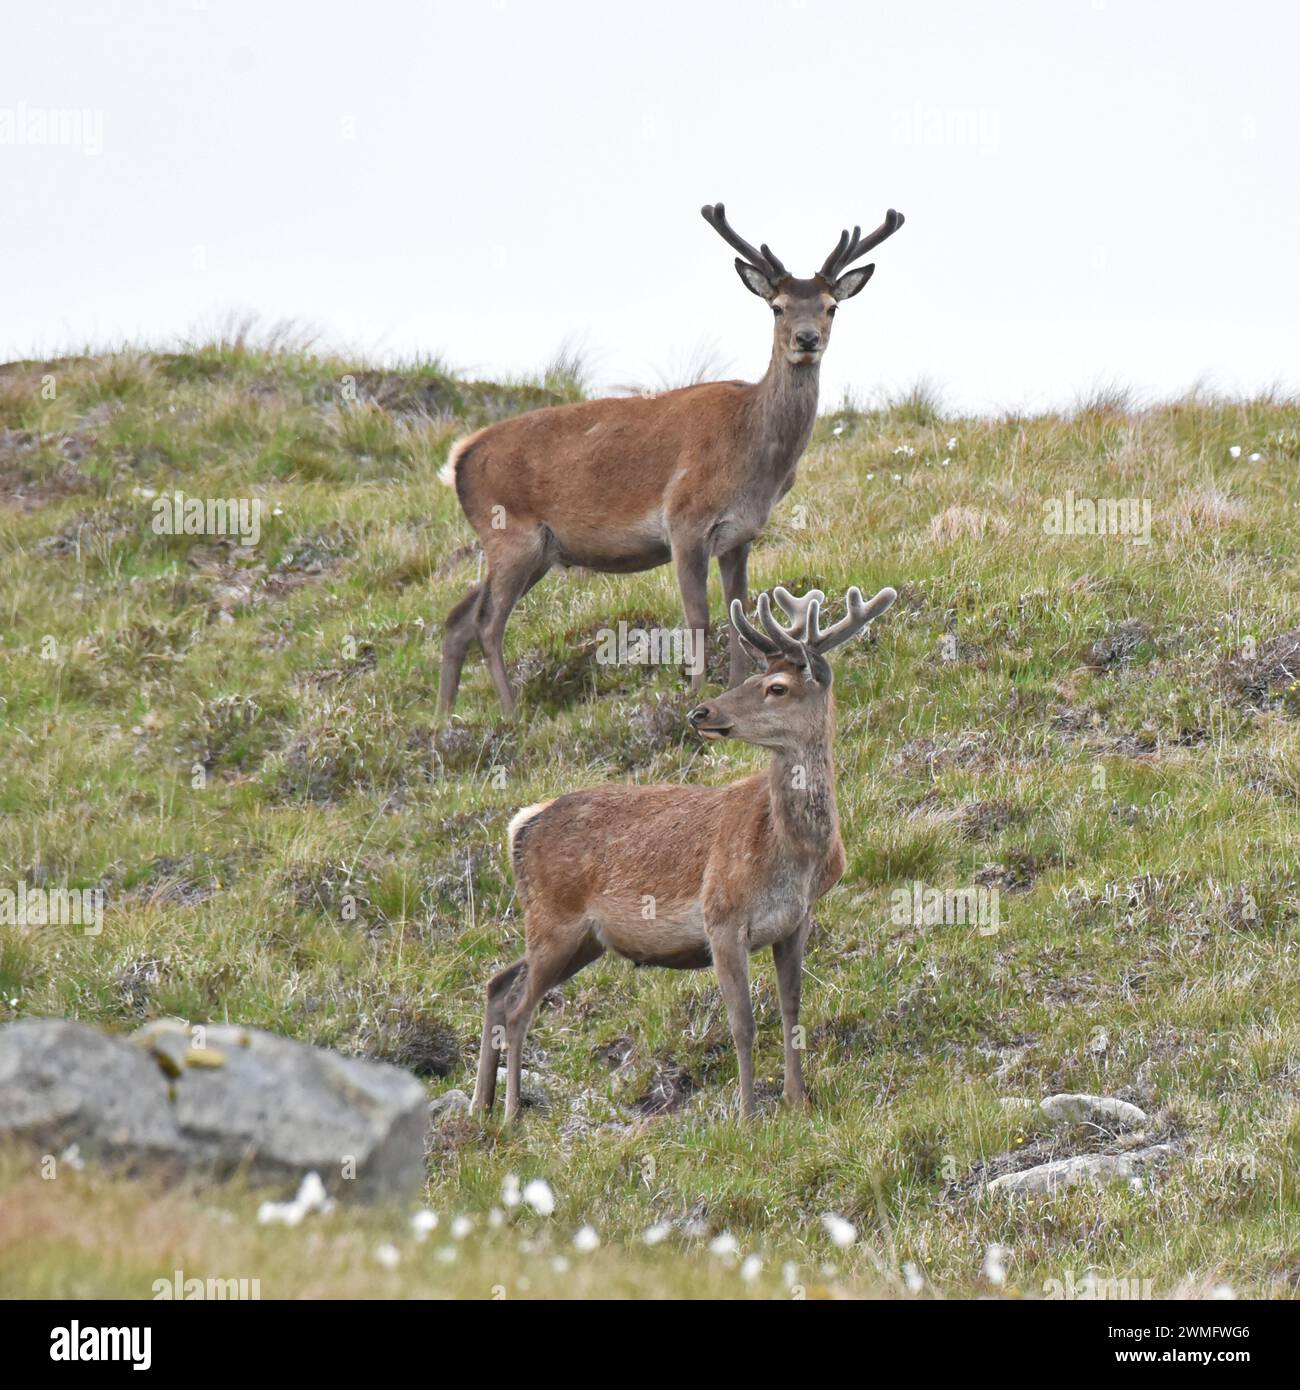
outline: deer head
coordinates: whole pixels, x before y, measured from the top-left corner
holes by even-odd
[[[687,718],[699,734],[711,740],[733,737],[760,746],[776,748],[796,746],[823,735],[830,707],[832,672],[825,654],[855,636],[894,602],[896,591],[885,587],[868,602],[856,586],[847,590],[847,615],[823,632],[819,619],[825,595],[815,588],[799,598],[777,585],[772,593],[790,621],[788,627],[776,621],[767,592],[761,593],[757,605],[762,632],[750,623],[739,600],[732,603],[731,620],[748,655],[763,669],[717,698],[690,711]]]
[[[858,294],[873,274],[875,263],[849,270],[850,265],[900,228],[906,219],[891,208],[880,226],[864,239],[860,227],[842,231],[839,241],[816,275],[806,280],[792,276],[765,243],[757,250],[737,234],[726,221],[723,203],[703,206],[702,215],[727,243],[742,254],[734,263],[744,285],[767,302],[774,313],[774,351],[793,365],[804,366],[817,364],[829,341],[832,321],[839,302]]]

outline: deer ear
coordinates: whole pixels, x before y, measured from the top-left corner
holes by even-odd
[[[874,263],[846,272],[831,288],[831,293],[838,302],[853,297],[863,288],[874,272],[875,266]]]
[[[736,258],[735,265],[742,282],[753,293],[770,302],[776,292],[775,286],[761,271],[740,258]]]
[[[821,687],[829,689],[833,680],[832,670],[829,663],[824,656],[813,650],[805,643],[801,643],[804,654],[808,678]]]

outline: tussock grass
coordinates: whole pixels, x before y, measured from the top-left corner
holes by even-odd
[[[1203,393],[1148,407],[1103,390],[1062,416],[954,419],[926,387],[870,410],[847,401],[821,421],[796,486],[753,551],[753,585],[899,587],[896,610],[838,658],[840,796],[849,872],[821,909],[805,993],[813,1115],[779,1112],[780,1034],[770,962],[755,959],[763,1123],[746,1130],[729,1115],[736,1068],[713,979],[597,963],[540,1010],[526,1062],[551,1098],[516,1134],[451,1122],[435,1136],[427,1197],[445,1224],[418,1245],[400,1212],[337,1212],[293,1233],[256,1228],[254,1194],[154,1190],[87,1170],[42,1183],[19,1154],[0,1170],[0,1293],[144,1295],[171,1272],[261,1279],[263,1295],[415,1293],[779,1295],[836,1291],[910,1296],[980,1293],[985,1247],[1007,1246],[1008,1288],[1032,1297],[1068,1275],[1152,1280],[1156,1294],[1295,1294],[1300,1025],[1296,1018],[1300,721],[1295,527],[1300,408],[1285,397],[1230,401]],[[237,324],[209,341],[0,367],[0,881],[105,886],[110,907],[99,938],[0,927],[0,1020],[56,1013],[119,1030],[163,1014],[243,1022],[412,1067],[437,1091],[469,1084],[484,982],[521,944],[503,829],[517,807],[601,779],[723,781],[762,764],[755,749],[700,747],[685,731],[686,688],[676,672],[600,666],[595,634],[617,623],[675,623],[678,602],[668,569],[624,577],[554,573],[519,607],[507,643],[524,694],[520,721],[503,723],[480,662],[469,665],[457,720],[434,722],[439,620],[479,574],[473,537],[436,474],[453,437],[494,417],[580,395],[587,373],[571,351],[530,383],[467,383],[436,359],[384,370],[311,354],[309,340]],[[1117,1146],[1112,1135],[1046,1135],[998,1099],[1093,1089],[1140,1103],[1175,1156],[1150,1184],[1012,1203],[980,1193],[985,1166]],[[151,496],[170,490],[263,500],[260,543],[153,534]],[[1150,545],[1111,536],[1043,534],[1046,502],[1073,495],[1151,501]],[[892,895],[916,881],[938,888],[998,887],[1001,929],[898,923]],[[505,1174],[546,1175],[560,1194],[557,1215],[486,1226]],[[765,1259],[752,1284],[684,1229],[692,1220]],[[860,1242],[838,1252],[819,1224],[833,1210],[859,1226]],[[579,1257],[567,1240],[584,1221],[600,1229],[602,1250]],[[681,1224],[652,1251],[638,1237],[661,1219]],[[465,1242],[445,1235],[455,1212],[475,1218]],[[401,1262],[381,1268],[374,1248],[391,1240]]]

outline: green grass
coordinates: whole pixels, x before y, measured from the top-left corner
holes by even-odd
[[[517,1132],[450,1124],[430,1151],[428,1199],[444,1224],[421,1246],[399,1212],[336,1211],[290,1232],[256,1227],[254,1193],[153,1189],[90,1170],[43,1183],[20,1155],[0,1165],[0,1293],[143,1295],[170,1273],[261,1278],[263,1296],[342,1293],[774,1295],[851,1292],[907,1295],[905,1266],[921,1273],[924,1297],[980,1293],[986,1247],[1007,1247],[1007,1289],[1032,1297],[1067,1276],[1150,1279],[1157,1295],[1236,1291],[1290,1297],[1300,1285],[1300,1054],[1297,843],[1300,778],[1296,551],[1300,410],[1291,400],[1188,400],[1142,409],[1108,386],[1067,415],[996,420],[949,417],[926,386],[876,411],[845,405],[822,419],[794,489],[753,551],[753,584],[901,590],[871,641],[837,654],[840,796],[849,871],[821,908],[804,991],[812,1115],[779,1111],[780,1031],[770,959],[756,958],[762,1122],[746,1129],[732,1117],[736,1067],[713,979],[599,961],[539,1010],[526,1060],[551,1097]],[[524,693],[519,721],[502,722],[482,663],[471,661],[453,725],[434,720],[439,621],[478,573],[472,534],[436,474],[452,438],[491,419],[581,394],[582,359],[567,350],[534,383],[467,383],[436,360],[390,370],[317,357],[292,332],[257,341],[240,328],[175,352],[130,351],[0,368],[0,881],[105,886],[109,907],[101,937],[0,928],[0,1020],[56,1014],[123,1031],[163,1014],[238,1021],[415,1068],[436,1092],[469,1084],[485,980],[521,944],[503,831],[518,806],[604,779],[725,781],[762,764],[756,749],[699,747],[682,720],[689,698],[676,672],[602,667],[594,660],[596,630],[617,621],[675,623],[679,604],[668,568],[630,577],[553,573],[518,609],[507,642]],[[1176,1156],[1151,1184],[1011,1203],[979,1192],[980,1166],[1107,1147],[1105,1135],[1047,1135],[997,1099],[1093,1089],[1140,1103]],[[190,496],[263,498],[260,544],[153,534],[150,494],[179,488]],[[1002,930],[894,924],[890,896],[916,879],[935,887],[1001,886]],[[1066,493],[1151,500],[1152,542],[1043,534],[1044,504]],[[651,1251],[638,1238],[654,1222],[692,1218],[765,1260],[753,1283],[680,1231]],[[506,1173],[549,1177],[560,1199],[555,1216],[486,1224]],[[831,1211],[858,1225],[858,1244],[836,1251],[819,1223]],[[567,1243],[584,1222],[601,1232],[600,1251],[578,1256]],[[475,1220],[463,1243],[445,1235],[455,1213]],[[373,1251],[391,1240],[401,1263],[384,1269]],[[672,1092],[685,1103],[656,1115],[654,1098]]]

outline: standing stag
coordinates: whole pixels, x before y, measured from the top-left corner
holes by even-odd
[[[544,409],[493,424],[453,444],[440,479],[455,487],[462,509],[480,537],[487,560],[487,576],[454,607],[446,619],[438,704],[444,714],[454,707],[464,660],[473,641],[481,644],[499,699],[509,714],[515,707],[502,654],[507,618],[518,600],[556,564],[618,573],[673,563],[682,596],[686,627],[700,657],[708,618],[707,581],[710,556],[717,557],[726,603],[748,605],[747,553],[777,501],[789,491],[816,418],[820,362],[838,303],[860,292],[875,266],[848,267],[902,226],[904,218],[893,209],[870,236],[845,231],[818,273],[809,279],[794,278],[765,244],[758,250],[731,230],[721,203],[702,208],[705,219],[742,256],[734,262],[743,284],[771,306],[775,322],[769,369],[758,383],[722,380],[648,396],[606,399]],[[730,682],[739,684],[745,669],[737,635],[732,632]],[[703,660],[697,661],[692,690],[703,683]]]
[[[506,1118],[519,1114],[522,1049],[530,1020],[543,995],[609,950],[642,965],[716,969],[738,1055],[741,1113],[752,1117],[754,1024],[749,987],[749,954],[770,945],[775,961],[784,1033],[784,1098],[795,1107],[807,1105],[797,1041],[803,954],[813,906],[839,879],[846,863],[837,814],[832,753],[834,710],[827,653],[859,632],[895,600],[895,590],[883,588],[868,604],[856,587],[847,592],[847,616],[823,632],[818,621],[824,595],[815,588],[800,599],[777,586],[775,597],[790,619],[788,628],[775,621],[765,592],[757,602],[762,632],[748,622],[739,599],[730,606],[738,646],[765,669],[687,715],[705,739],[735,738],[773,750],[770,770],[726,786],[612,785],[576,792],[521,810],[509,824],[510,857],[525,917],[526,954],[490,979],[473,1107],[486,1116],[494,1105],[499,1051],[507,1058]]]

